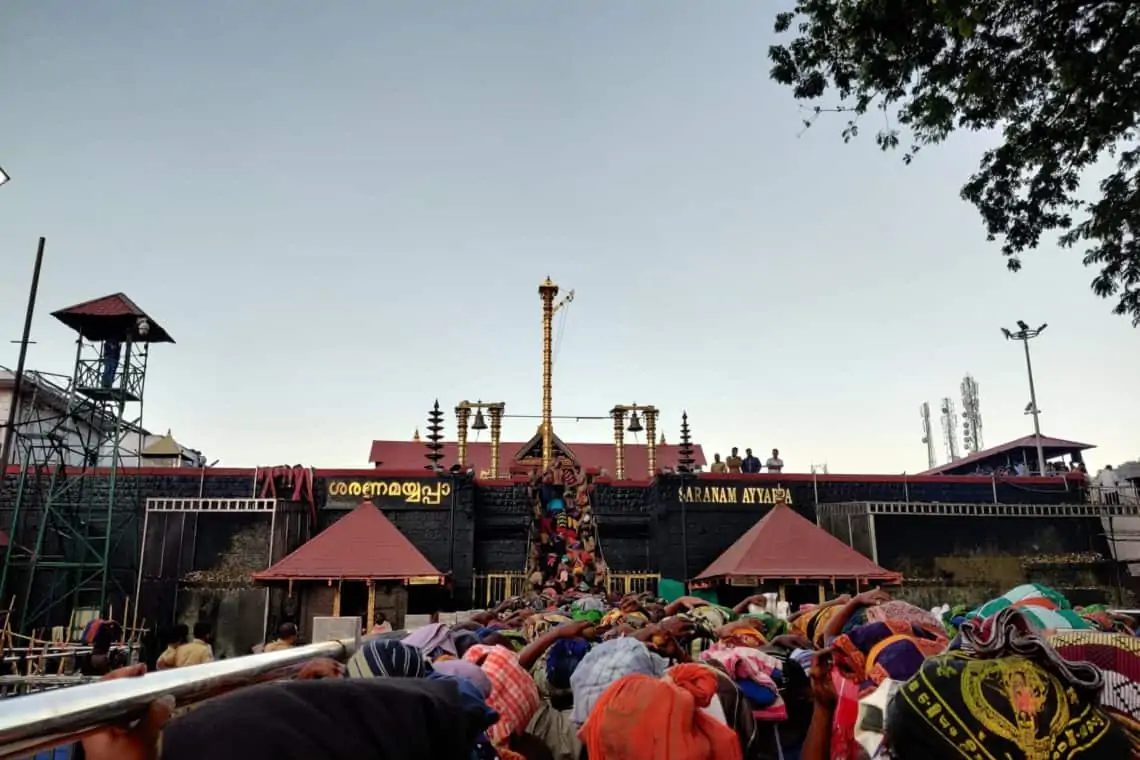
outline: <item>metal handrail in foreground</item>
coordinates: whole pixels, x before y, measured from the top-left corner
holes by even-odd
[[[140,677],[115,679],[6,699],[0,703],[0,760],[23,757],[77,740],[108,725],[121,724],[142,718],[151,702],[166,696],[173,697],[178,707],[194,704],[246,686],[289,677],[311,660],[328,657],[344,661],[357,646],[351,639],[313,644],[275,652],[233,658],[190,667],[153,672]]]

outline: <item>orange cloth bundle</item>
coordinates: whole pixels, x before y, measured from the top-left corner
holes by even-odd
[[[700,665],[686,664],[670,669],[668,678],[660,679],[638,674],[626,676],[612,684],[601,696],[579,734],[590,760],[742,760],[740,743],[733,729],[700,711],[715,697],[717,682],[715,674]]]

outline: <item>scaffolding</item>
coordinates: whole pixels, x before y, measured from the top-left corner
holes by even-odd
[[[27,390],[11,403],[19,404],[13,449],[19,459],[15,493],[8,506],[9,539],[0,576],[0,602],[14,598],[16,630],[25,633],[67,624],[76,609],[109,615],[112,608],[125,612],[135,579],[141,510],[136,487],[122,493],[120,478],[123,467],[138,467],[146,433],[142,425],[145,382],[151,343],[174,343],[168,333],[121,292],[57,311],[51,315],[76,332],[76,353],[72,376],[63,384],[42,373],[24,373]]]

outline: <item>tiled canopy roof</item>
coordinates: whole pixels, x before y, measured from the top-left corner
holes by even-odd
[[[434,567],[380,510],[370,502],[365,502],[265,571],[253,574],[254,581],[316,580],[334,579],[353,580],[398,580],[406,582],[414,578],[434,578],[440,582],[444,574]]]
[[[787,505],[778,504],[694,579],[701,580],[745,576],[772,579],[859,579],[898,582],[900,575],[886,570],[799,514]]]

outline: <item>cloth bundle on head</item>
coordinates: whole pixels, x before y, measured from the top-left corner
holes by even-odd
[[[596,596],[588,595],[576,598],[572,604],[572,612],[595,612],[602,613],[608,608],[603,598]]]
[[[987,619],[1007,608],[1019,609],[1037,630],[1093,629],[1093,625],[1072,609],[1067,599],[1055,590],[1038,584],[1023,584],[984,604],[969,613],[967,619]]]
[[[729,632],[721,635],[719,640],[721,645],[731,647],[758,648],[765,646],[768,641],[758,628],[737,624]]]
[[[668,663],[664,658],[652,652],[641,642],[630,637],[622,637],[598,644],[586,654],[572,674],[570,680],[574,703],[571,717],[574,722],[580,725],[585,722],[597,701],[608,687],[624,676],[638,674],[659,678],[664,675]]]
[[[464,698],[457,682],[414,679],[321,680],[291,681],[251,686],[208,701],[165,725],[161,735],[161,757],[165,760],[301,760],[353,760],[370,757],[445,760],[468,760],[478,736],[485,730],[490,719],[484,703]]]
[[[377,677],[400,678],[422,678],[431,672],[431,667],[419,649],[399,641],[387,640],[370,640],[361,644],[360,648],[349,660],[346,667],[348,677],[353,678]]]
[[[741,746],[736,733],[726,725],[704,713],[700,708],[709,704],[716,692],[716,676],[696,664],[676,667],[669,680],[638,674],[625,676],[611,685],[601,696],[579,735],[591,760],[741,760]]]
[[[835,605],[824,607],[815,607],[795,618],[790,624],[791,630],[803,636],[813,642],[814,646],[820,648],[824,647],[824,633],[830,620],[842,607]]]
[[[750,613],[743,615],[741,619],[755,621],[755,627],[766,639],[771,639],[784,634],[788,632],[789,628],[787,621],[767,611],[755,613]]]
[[[433,623],[416,630],[409,634],[403,639],[403,643],[418,648],[428,659],[432,659],[440,653],[448,654],[452,656],[458,656],[458,652],[451,636],[450,628],[445,623]]]
[[[625,625],[635,629],[640,629],[649,624],[648,616],[643,612],[639,610],[623,611],[620,609],[612,609],[601,618],[600,626],[615,627]]]
[[[463,659],[479,665],[491,682],[491,692],[486,702],[500,715],[500,720],[487,731],[488,735],[494,744],[500,744],[508,740],[511,734],[522,732],[539,706],[539,694],[534,681],[519,663],[516,655],[503,647],[476,645],[467,650]]]
[[[960,629],[961,646],[957,650],[928,659],[917,674],[906,683],[892,701],[887,715],[892,749],[897,755],[933,758],[971,757],[985,751],[988,756],[1057,760],[1105,760],[1131,757],[1130,737],[1098,704],[1104,681],[1100,670],[1088,663],[1066,661],[1037,634],[1020,609],[1008,606],[987,621],[969,620]]]
[[[708,625],[714,629],[722,627],[735,618],[732,611],[727,608],[718,605],[704,604],[692,608],[686,615],[691,619],[705,621]]]
[[[781,662],[771,655],[749,647],[734,647],[718,643],[701,654],[702,662],[717,662],[733,679],[743,694],[754,707],[753,716],[761,720],[784,720],[788,717],[786,707],[779,693],[776,679],[782,677],[780,670]]]
[[[864,624],[836,638],[832,643],[835,667],[842,674],[858,686],[862,695],[869,693],[886,680],[905,680],[917,673],[925,659],[945,651],[949,642],[945,637],[911,623],[899,620]]]
[[[466,680],[476,687],[485,699],[492,693],[492,684],[486,673],[477,664],[464,660],[452,659],[433,663],[433,675]]]
[[[603,618],[603,613],[598,610],[590,609],[592,610],[574,610],[571,615],[572,621],[586,621],[596,626],[600,625]]]
[[[545,670],[546,679],[550,686],[559,690],[565,690],[570,688],[570,678],[582,660],[589,651],[589,643],[582,639],[559,638],[547,651]]]
[[[883,604],[864,607],[866,622],[884,622],[890,620],[906,622],[938,636],[946,636],[947,632],[941,620],[929,611],[900,600],[892,600]]]
[[[692,624],[693,632],[687,644],[687,648],[691,658],[698,659],[701,653],[714,644],[718,639],[718,626],[714,626],[712,622],[705,616],[694,615],[690,612],[680,613],[677,617]]]
[[[559,626],[571,622],[571,618],[560,613],[550,612],[544,612],[532,616],[527,619],[524,624],[524,631],[527,642],[532,641]]]

